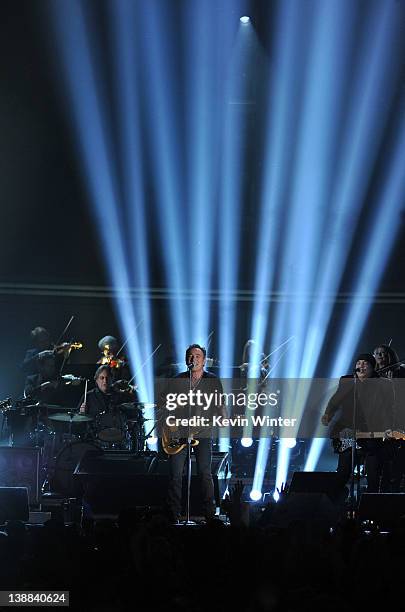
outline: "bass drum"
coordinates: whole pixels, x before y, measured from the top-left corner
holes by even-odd
[[[96,442],[104,449],[128,450],[128,430],[126,414],[121,410],[117,408],[113,410],[101,412],[96,416]]]
[[[51,487],[52,491],[63,494],[66,497],[80,497],[82,493],[81,486],[73,476],[74,471],[86,452],[93,451],[102,452],[101,448],[96,444],[80,441],[76,441],[67,444],[61,449],[56,457],[55,464],[54,475],[51,481]]]

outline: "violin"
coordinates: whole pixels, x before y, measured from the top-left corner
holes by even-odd
[[[56,353],[59,353],[63,351],[70,351],[73,349],[81,349],[84,345],[80,342],[65,342],[53,347],[53,351]]]
[[[109,365],[111,369],[117,368],[115,369],[117,369],[123,366],[127,363],[125,359],[116,357],[115,355],[107,351],[104,351],[104,353],[97,363],[99,365]]]
[[[126,362],[124,359],[120,359],[115,357],[112,357],[109,363],[111,369],[112,368],[119,368],[126,364]]]

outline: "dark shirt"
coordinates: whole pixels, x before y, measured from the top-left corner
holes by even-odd
[[[64,386],[61,381],[56,378],[51,380],[46,379],[42,374],[38,373],[27,377],[26,379],[24,392],[26,397],[30,397],[34,400],[49,404],[62,404],[64,399],[65,393]],[[50,384],[44,387],[41,387],[45,382]]]
[[[168,400],[172,402],[169,394],[173,394],[172,398],[178,398],[179,394],[188,397],[190,390],[190,376],[188,370],[179,374],[173,378],[159,381],[159,386],[155,396],[158,398],[159,418],[158,423],[158,436],[162,435],[163,430],[167,423],[166,419],[170,416],[178,419],[188,419],[189,417],[204,418],[205,422],[204,425],[193,427],[194,432],[197,432],[194,437],[212,437],[212,431],[211,425],[213,416],[226,416],[226,411],[221,401],[221,395],[223,391],[222,385],[220,379],[212,373],[205,371],[197,384],[193,386],[193,397],[194,405],[189,405],[187,399],[184,405],[179,405],[175,399],[173,399],[173,407],[168,407]],[[183,424],[176,430],[181,438],[187,435],[187,427]],[[205,394],[210,395],[215,398],[209,406],[205,402]],[[196,395],[201,392],[200,398]]]
[[[53,351],[53,346],[51,346],[46,350],[40,350],[37,348],[32,348],[27,350],[23,361],[21,365],[21,369],[27,376],[37,374],[40,372],[40,368],[41,358],[46,357],[52,357],[54,360],[56,370],[60,369],[60,367],[63,361],[63,354],[55,354]]]
[[[103,393],[97,386],[95,388],[89,391],[86,396],[86,414],[94,417],[103,412],[114,410],[120,405],[126,402],[137,402],[137,396],[131,393],[125,392],[118,392],[114,391],[107,393]],[[84,403],[84,394],[80,401],[78,408]]]
[[[37,374],[39,373],[39,361],[38,356],[40,352],[38,348],[33,348],[27,350],[23,361],[21,365],[21,369],[27,376]]]
[[[325,412],[330,418],[337,417],[332,425],[330,433],[331,437],[337,437],[343,430],[356,428],[357,432],[382,432],[388,429],[392,429],[394,424],[394,392],[392,383],[388,380],[375,375],[362,381],[354,379],[352,375],[341,377],[337,390],[329,401]]]

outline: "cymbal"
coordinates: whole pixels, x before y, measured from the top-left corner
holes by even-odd
[[[74,410],[74,408],[70,407],[69,408],[59,405],[42,403],[40,405],[41,408],[46,408],[47,410],[60,412],[63,411],[70,410]]]
[[[58,412],[67,411],[74,411],[77,409],[73,407],[66,407],[59,405],[50,404],[46,404],[39,402],[38,403],[32,404],[26,404],[21,407],[25,410],[36,410],[41,411],[45,409],[48,411]]]
[[[74,414],[71,416],[68,414],[61,413],[59,414],[55,414],[49,417],[48,416],[49,420],[52,420],[60,422],[77,423],[84,422],[88,422],[93,420],[93,417],[81,414]]]
[[[18,409],[24,408],[22,409],[26,410],[31,410],[35,409],[38,410],[41,408],[41,404],[40,403],[37,403],[33,404],[25,404],[21,406],[18,406]]]
[[[119,404],[118,408],[125,410],[132,410],[136,409],[137,410],[141,410],[140,406],[139,408],[139,403],[133,402],[124,402],[126,403]]]
[[[128,409],[129,410],[134,409],[141,410],[145,408],[151,408],[156,407],[156,404],[152,403],[134,402],[126,402],[124,403],[119,405],[119,409],[120,408],[124,410]]]

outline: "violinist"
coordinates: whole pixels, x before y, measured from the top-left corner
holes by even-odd
[[[41,359],[54,355],[53,350],[54,346],[51,340],[50,332],[42,327],[37,327],[32,330],[30,334],[33,347],[27,350],[21,367],[23,371],[27,376],[39,374],[40,368],[40,363]]]
[[[377,364],[377,371],[381,377],[389,378],[392,382],[396,399],[395,410],[394,429],[401,431],[405,431],[405,416],[403,406],[403,401],[405,398],[404,388],[405,384],[402,380],[396,380],[405,378],[405,370],[402,365],[397,353],[390,345],[384,344],[380,344],[374,349],[373,354]],[[387,440],[385,443],[385,460],[383,468],[382,487],[384,492],[395,493],[401,492],[401,482],[405,472],[405,441],[399,440]]]
[[[373,353],[377,366],[377,371],[379,375],[388,378],[405,378],[405,370],[402,366],[401,362],[396,351],[390,345],[381,344],[374,349]]]
[[[259,382],[259,386],[262,386],[267,378],[269,371],[269,366],[268,357],[261,351],[257,348],[257,344],[253,339],[249,339],[244,346],[241,365],[239,366],[240,376],[242,384],[242,388],[246,388],[247,380],[249,377],[253,378],[257,378]]]
[[[52,351],[47,351],[48,354],[42,357],[38,362],[38,373],[27,376],[24,391],[25,397],[45,403],[54,404],[58,404],[62,403],[61,399],[62,388],[61,381],[55,363],[55,359]]]
[[[56,369],[59,370],[62,364],[68,357],[72,348],[81,348],[81,343],[65,342],[56,346],[52,341],[49,331],[42,327],[37,327],[32,330],[30,336],[34,347],[27,350],[21,368],[27,376],[39,374],[41,370],[41,361],[44,359],[54,359]]]
[[[100,339],[98,343],[98,347],[102,354],[101,358],[98,360],[97,365],[108,365],[110,369],[111,381],[114,383],[120,381],[128,381],[131,377],[128,363],[124,356],[120,354],[119,344],[117,339],[113,336],[107,335]]]

